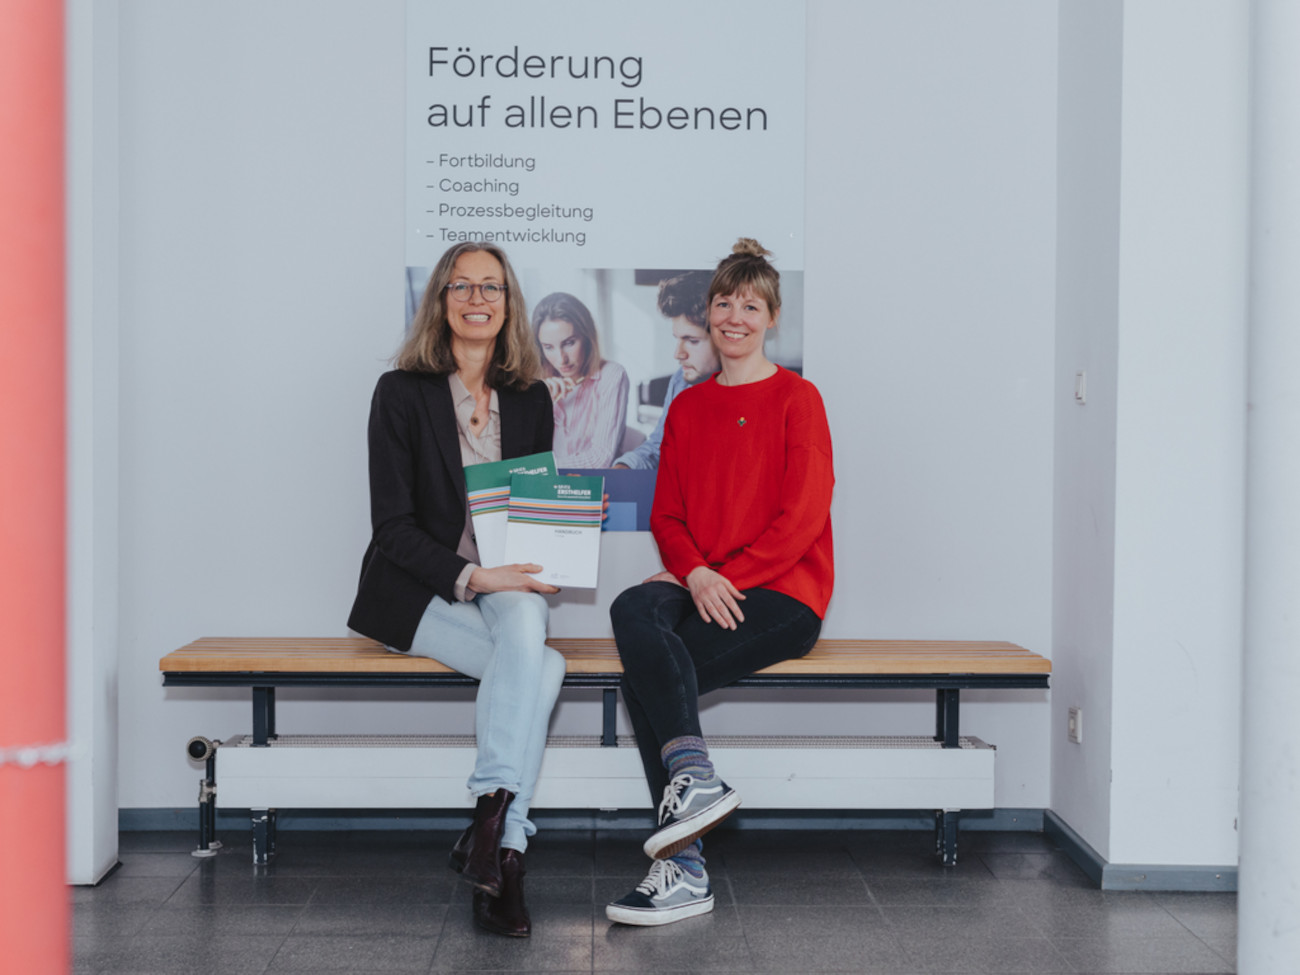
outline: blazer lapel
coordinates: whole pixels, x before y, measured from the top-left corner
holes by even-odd
[[[529,436],[527,411],[521,408],[520,393],[511,388],[497,389],[500,415],[502,459],[508,459],[525,455],[531,452],[532,441]]]
[[[447,377],[426,375],[421,377],[424,381],[420,385],[428,420],[444,464],[462,495],[465,491],[463,467],[453,404]]]

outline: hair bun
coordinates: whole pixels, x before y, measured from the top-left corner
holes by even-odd
[[[745,255],[759,257],[764,257],[771,256],[771,252],[766,249],[755,239],[746,237],[740,237],[732,249],[732,253],[736,255]]]

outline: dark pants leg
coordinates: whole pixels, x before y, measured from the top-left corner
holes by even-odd
[[[816,642],[822,623],[811,609],[791,597],[767,589],[747,589],[741,607],[745,620],[732,631],[700,618],[687,589],[667,582],[650,582],[624,591],[611,606],[611,621],[624,670],[622,689],[653,800],[657,802],[668,782],[659,753],[664,743],[682,736],[702,737],[699,720],[699,697],[777,662],[805,655]]]

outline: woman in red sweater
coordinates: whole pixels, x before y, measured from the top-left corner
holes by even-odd
[[[643,847],[654,862],[647,877],[633,892],[606,906],[609,919],[635,925],[660,925],[711,911],[713,902],[699,839],[740,805],[740,798],[713,770],[699,722],[699,696],[775,663],[806,654],[816,642],[833,584],[832,532],[829,511],[834,481],[829,430],[821,398],[813,384],[767,360],[763,341],[780,316],[779,276],[756,241],[743,237],[717,268],[708,292],[710,334],[720,359],[720,372],[674,399],[665,429],[650,525],[666,570],[619,595],[611,607],[611,619],[624,670],[622,689],[653,798],[659,800],[659,826]]]

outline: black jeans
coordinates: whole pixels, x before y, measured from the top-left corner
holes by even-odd
[[[740,607],[745,619],[732,631],[699,617],[688,589],[671,583],[655,581],[631,587],[614,600],[609,613],[624,672],[620,687],[632,724],[653,802],[657,803],[669,781],[660,756],[663,744],[681,736],[701,736],[698,697],[780,661],[806,655],[816,642],[822,622],[810,608],[789,596],[767,589],[746,589]]]

